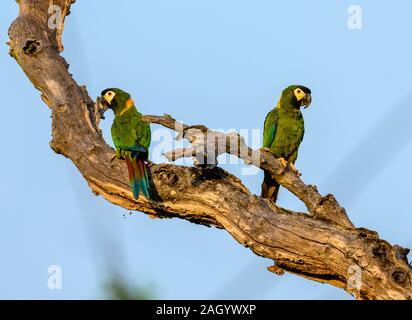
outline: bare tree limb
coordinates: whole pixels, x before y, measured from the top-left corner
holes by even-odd
[[[190,126],[178,123],[170,116],[145,116],[146,121],[160,124],[178,132],[178,136],[187,139],[192,146],[184,150],[174,150],[166,155],[170,160],[194,155],[199,166],[189,167],[161,164],[151,166],[150,173],[154,200],[150,202],[141,197],[138,201],[134,200],[129,187],[125,164],[117,160],[111,161],[114,150],[104,142],[99,129],[100,114],[99,106],[92,101],[84,87],[77,84],[68,71],[68,64],[59,54],[63,47],[61,41],[62,27],[55,31],[48,26],[50,0],[19,0],[20,13],[9,29],[10,43],[10,53],[16,60],[32,83],[41,93],[43,101],[50,107],[52,115],[52,150],[70,159],[81,173],[94,193],[102,196],[108,201],[129,210],[141,211],[153,217],[166,218],[176,217],[198,223],[225,229],[241,244],[250,249],[256,254],[273,260],[275,265],[267,269],[279,275],[286,271],[316,281],[330,284],[343,289],[360,299],[412,299],[411,282],[412,272],[406,257],[407,250],[380,239],[376,232],[354,227],[345,212],[332,195],[321,196],[315,186],[306,185],[291,168],[286,167],[267,150],[251,150],[237,134],[227,135],[209,130],[203,126]],[[270,172],[278,182],[304,202],[309,214],[288,211],[252,194],[236,177],[215,166],[202,166],[202,161],[206,159],[208,163],[222,153],[228,153]],[[69,11],[73,0],[53,0],[52,4],[61,6],[62,22]],[[216,146],[216,140],[225,142]]]
[[[178,133],[178,138],[185,138],[192,144],[192,148],[174,150],[165,154],[166,158],[171,161],[181,158],[194,156],[198,159],[197,163],[217,163],[217,157],[222,154],[227,153],[238,157],[246,163],[255,165],[266,171],[270,172],[279,183],[294,194],[305,203],[310,214],[318,218],[322,218],[333,221],[344,226],[352,228],[353,225],[347,216],[345,210],[338,204],[333,195],[321,196],[315,186],[305,185],[299,177],[297,173],[277,159],[274,156],[268,149],[254,150],[247,146],[244,140],[239,134],[235,133],[226,134],[210,130],[204,126],[189,126],[183,123],[179,123],[168,114],[162,117],[156,116],[145,116],[146,121],[159,124],[174,130]],[[209,159],[211,155],[214,159]]]

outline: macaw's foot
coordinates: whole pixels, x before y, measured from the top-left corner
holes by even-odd
[[[149,160],[146,160],[146,164],[148,168],[150,168],[156,164]]]
[[[287,161],[282,157],[283,158],[278,158],[278,159],[285,168],[288,167],[293,171],[291,172],[293,172],[300,177],[302,175],[294,165],[293,163],[290,163]]]
[[[281,162],[282,166],[287,167],[288,166],[288,162],[282,157],[277,159]]]
[[[291,170],[300,177],[302,175],[294,165],[293,163],[289,163]]]
[[[114,163],[113,162],[117,157],[115,153],[110,159],[110,163]]]

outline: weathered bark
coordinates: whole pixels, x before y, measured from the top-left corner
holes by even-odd
[[[49,3],[61,5],[63,22],[74,0],[19,0],[20,14],[10,27],[10,54],[14,57],[35,87],[42,92],[42,98],[52,111],[52,150],[70,159],[82,174],[92,190],[110,202],[127,209],[141,211],[153,217],[169,218],[176,217],[194,222],[225,229],[240,243],[258,255],[272,259],[276,264],[268,270],[280,274],[285,271],[317,281],[330,284],[343,289],[360,299],[411,299],[412,273],[406,258],[407,250],[380,239],[376,232],[354,227],[345,212],[332,195],[321,196],[315,186],[305,185],[296,173],[276,159],[267,150],[251,151],[239,137],[213,132],[202,126],[189,127],[185,125],[177,126],[171,117],[146,116],[147,121],[161,124],[177,131],[196,147],[203,144],[212,148],[210,144],[213,139],[238,139],[241,152],[236,152],[227,145],[214,151],[218,154],[227,152],[272,173],[282,186],[288,189],[307,205],[308,214],[293,212],[279,207],[254,195],[234,176],[217,167],[188,167],[165,164],[153,164],[150,171],[154,200],[150,202],[141,197],[139,201],[135,201],[130,190],[125,166],[122,161],[112,160],[114,150],[103,141],[98,125],[100,118],[98,107],[88,95],[85,87],[77,85],[68,70],[68,64],[59,54],[62,49],[61,30],[52,30],[47,27]],[[193,149],[176,150],[165,155],[170,159],[194,155]],[[354,267],[361,271],[361,288],[351,285],[351,271]],[[207,140],[200,140],[206,131],[209,135]]]

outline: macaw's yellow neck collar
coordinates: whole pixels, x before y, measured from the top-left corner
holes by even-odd
[[[125,107],[119,114],[119,116],[123,115],[123,114],[133,106],[134,106],[134,102],[131,97],[126,101]]]

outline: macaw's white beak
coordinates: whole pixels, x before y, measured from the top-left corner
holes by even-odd
[[[310,106],[312,101],[312,97],[311,94],[307,93],[302,100],[302,107],[303,105],[305,109],[309,107]]]
[[[107,100],[100,96],[100,97],[97,98],[96,102],[98,110],[98,111],[100,114],[101,119],[105,119],[104,114],[109,108],[110,104],[107,101]]]

